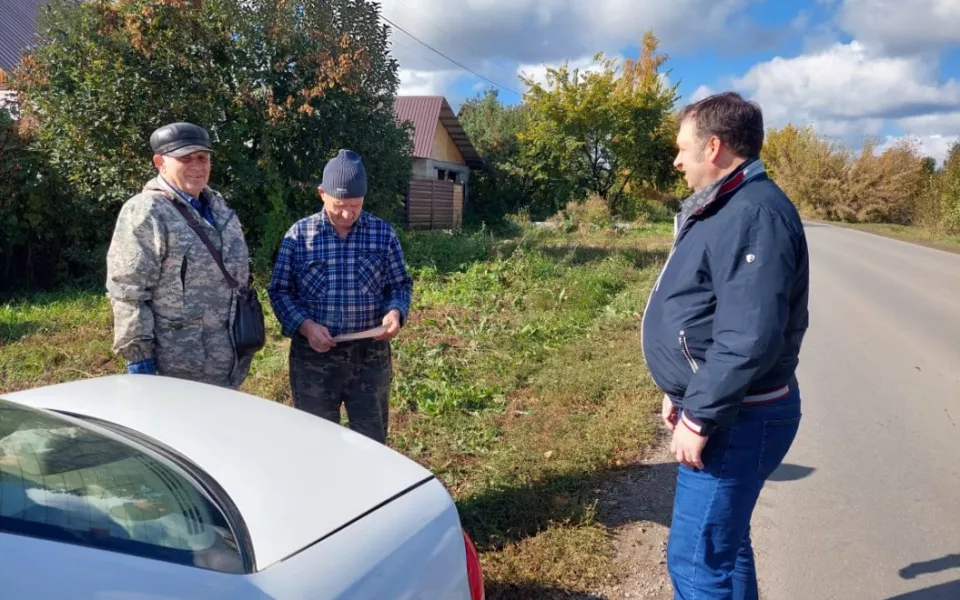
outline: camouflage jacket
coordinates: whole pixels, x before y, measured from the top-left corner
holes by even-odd
[[[249,277],[249,253],[238,218],[219,193],[206,187],[203,193],[209,202],[217,227],[213,227],[158,177],[147,183],[140,193],[126,201],[120,211],[107,257],[107,293],[112,305],[114,321],[114,350],[130,364],[151,358],[155,360],[158,374],[237,388],[249,373],[251,358],[237,361],[230,332],[235,304],[235,295],[207,248],[171,202],[181,202],[193,213],[215,246],[221,250],[226,268],[238,282],[245,283]]]

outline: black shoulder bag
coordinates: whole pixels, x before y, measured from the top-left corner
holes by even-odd
[[[265,346],[265,326],[263,309],[257,294],[255,290],[245,286],[241,286],[227,270],[224,264],[221,252],[214,246],[194,216],[183,203],[174,200],[170,200],[204,244],[216,262],[231,289],[235,290],[237,294],[237,307],[232,331],[237,355],[241,357],[253,354]]]

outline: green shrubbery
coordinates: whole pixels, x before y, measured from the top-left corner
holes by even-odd
[[[13,83],[22,93],[23,120],[18,129],[0,117],[0,218],[5,229],[0,252],[0,288],[68,283],[80,277],[95,281],[101,278],[105,251],[119,206],[153,175],[148,135],[163,123],[186,120],[208,128],[216,144],[212,183],[238,211],[258,267],[267,269],[282,236],[295,219],[319,210],[316,188],[326,161],[340,148],[349,147],[364,156],[371,183],[366,205],[374,213],[397,221],[402,213],[402,192],[410,173],[408,132],[395,122],[393,105],[398,83],[398,65],[388,54],[388,30],[378,21],[379,4],[365,0],[295,1],[252,0],[187,1],[183,0],[124,0],[82,3],[54,0],[38,17],[43,44],[24,60]]]

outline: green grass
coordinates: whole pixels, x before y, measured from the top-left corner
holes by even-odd
[[[640,354],[638,326],[646,295],[669,248],[670,225],[650,225],[630,231],[599,230],[569,233],[529,228],[503,239],[481,232],[454,236],[435,232],[403,235],[404,249],[416,282],[415,301],[410,320],[396,341],[390,446],[431,468],[455,496],[465,525],[482,554],[490,599],[562,597],[569,592],[591,592],[616,577],[609,531],[597,520],[597,488],[618,468],[637,459],[653,443],[658,396],[650,384]],[[122,365],[110,352],[111,322],[108,304],[101,293],[77,292],[34,297],[0,306],[0,392],[55,382],[122,371]],[[268,347],[258,355],[244,390],[272,400],[289,403],[285,341],[270,314]]]

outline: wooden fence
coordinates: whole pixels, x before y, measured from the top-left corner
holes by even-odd
[[[463,184],[446,181],[427,179],[412,179],[409,185],[406,201],[407,209],[407,223],[409,229],[440,229],[459,230],[462,224],[463,212]]]

